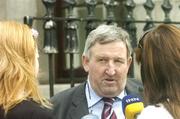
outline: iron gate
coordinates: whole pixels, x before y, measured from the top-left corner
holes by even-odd
[[[146,19],[137,20],[134,16],[134,10],[136,7],[136,3],[132,0],[106,0],[102,1],[98,0],[84,0],[78,3],[77,1],[73,0],[65,0],[61,1],[51,0],[42,0],[43,3],[46,9],[46,15],[41,17],[31,16],[24,16],[24,23],[32,27],[34,20],[39,20],[44,22],[43,31],[44,29],[44,52],[48,55],[49,61],[49,76],[50,92],[50,96],[54,96],[54,91],[53,87],[55,79],[55,65],[54,56],[58,53],[57,36],[57,32],[58,22],[62,21],[63,25],[61,27],[65,28],[64,37],[64,53],[69,55],[70,59],[69,61],[70,67],[70,72],[69,79],[70,77],[71,87],[75,86],[74,85],[75,80],[74,69],[74,55],[79,53],[80,46],[79,41],[79,24],[85,24],[85,28],[84,26],[82,30],[87,31],[82,35],[86,36],[89,32],[97,27],[97,25],[102,23],[109,24],[116,24],[122,27],[127,30],[130,35],[131,43],[133,48],[137,46],[137,24],[144,24],[143,31],[144,31],[155,26],[155,24],[166,23],[176,24],[180,24],[180,21],[173,21],[170,17],[170,13],[173,7],[170,0],[161,0],[161,11],[163,11],[164,16],[164,20],[156,20],[152,18],[152,13],[155,8],[155,3],[151,0],[147,0],[143,3],[144,11],[142,11],[146,13]],[[65,11],[63,17],[57,17],[54,12],[55,7],[57,2],[63,3],[61,10]],[[84,10],[85,16],[77,16],[73,11],[78,8],[83,8]],[[106,13],[105,18],[99,18],[96,13],[99,6],[103,9],[102,13]],[[129,78],[135,78],[134,71],[135,73],[134,65],[134,61],[130,69]],[[118,15],[116,14],[117,10],[120,10]]]

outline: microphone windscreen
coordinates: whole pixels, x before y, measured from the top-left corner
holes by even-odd
[[[92,114],[89,114],[84,116],[80,119],[99,119],[97,115]]]
[[[129,95],[125,96],[122,100],[122,106],[123,112],[126,118],[127,119],[135,119],[136,116],[144,109],[144,105],[142,101],[142,99],[137,96],[132,95]]]

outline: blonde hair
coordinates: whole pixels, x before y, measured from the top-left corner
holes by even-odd
[[[38,90],[38,82],[36,78],[35,65],[35,57],[37,48],[37,44],[35,39],[33,38],[31,30],[27,25],[23,24],[13,21],[3,21],[1,22],[0,23],[0,74],[0,106],[4,109],[6,114],[11,108],[12,108],[24,100],[26,100],[30,99],[38,103],[43,106],[48,107],[50,106],[50,104],[46,99],[41,96],[39,91]]]

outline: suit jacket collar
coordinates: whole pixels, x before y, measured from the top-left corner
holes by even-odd
[[[85,84],[87,83],[82,83],[84,84],[81,84],[75,92],[72,97],[72,105],[69,111],[70,113],[70,118],[75,119],[73,118],[79,119],[83,116],[88,114],[89,113],[87,103],[85,92]]]

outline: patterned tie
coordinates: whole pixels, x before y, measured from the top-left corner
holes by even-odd
[[[116,115],[113,109],[112,115],[111,113],[112,107],[114,100],[113,98],[112,98],[105,98],[101,99],[104,101],[104,106],[102,114],[101,118],[102,117],[101,119],[108,119],[109,116],[109,119],[117,119]]]

